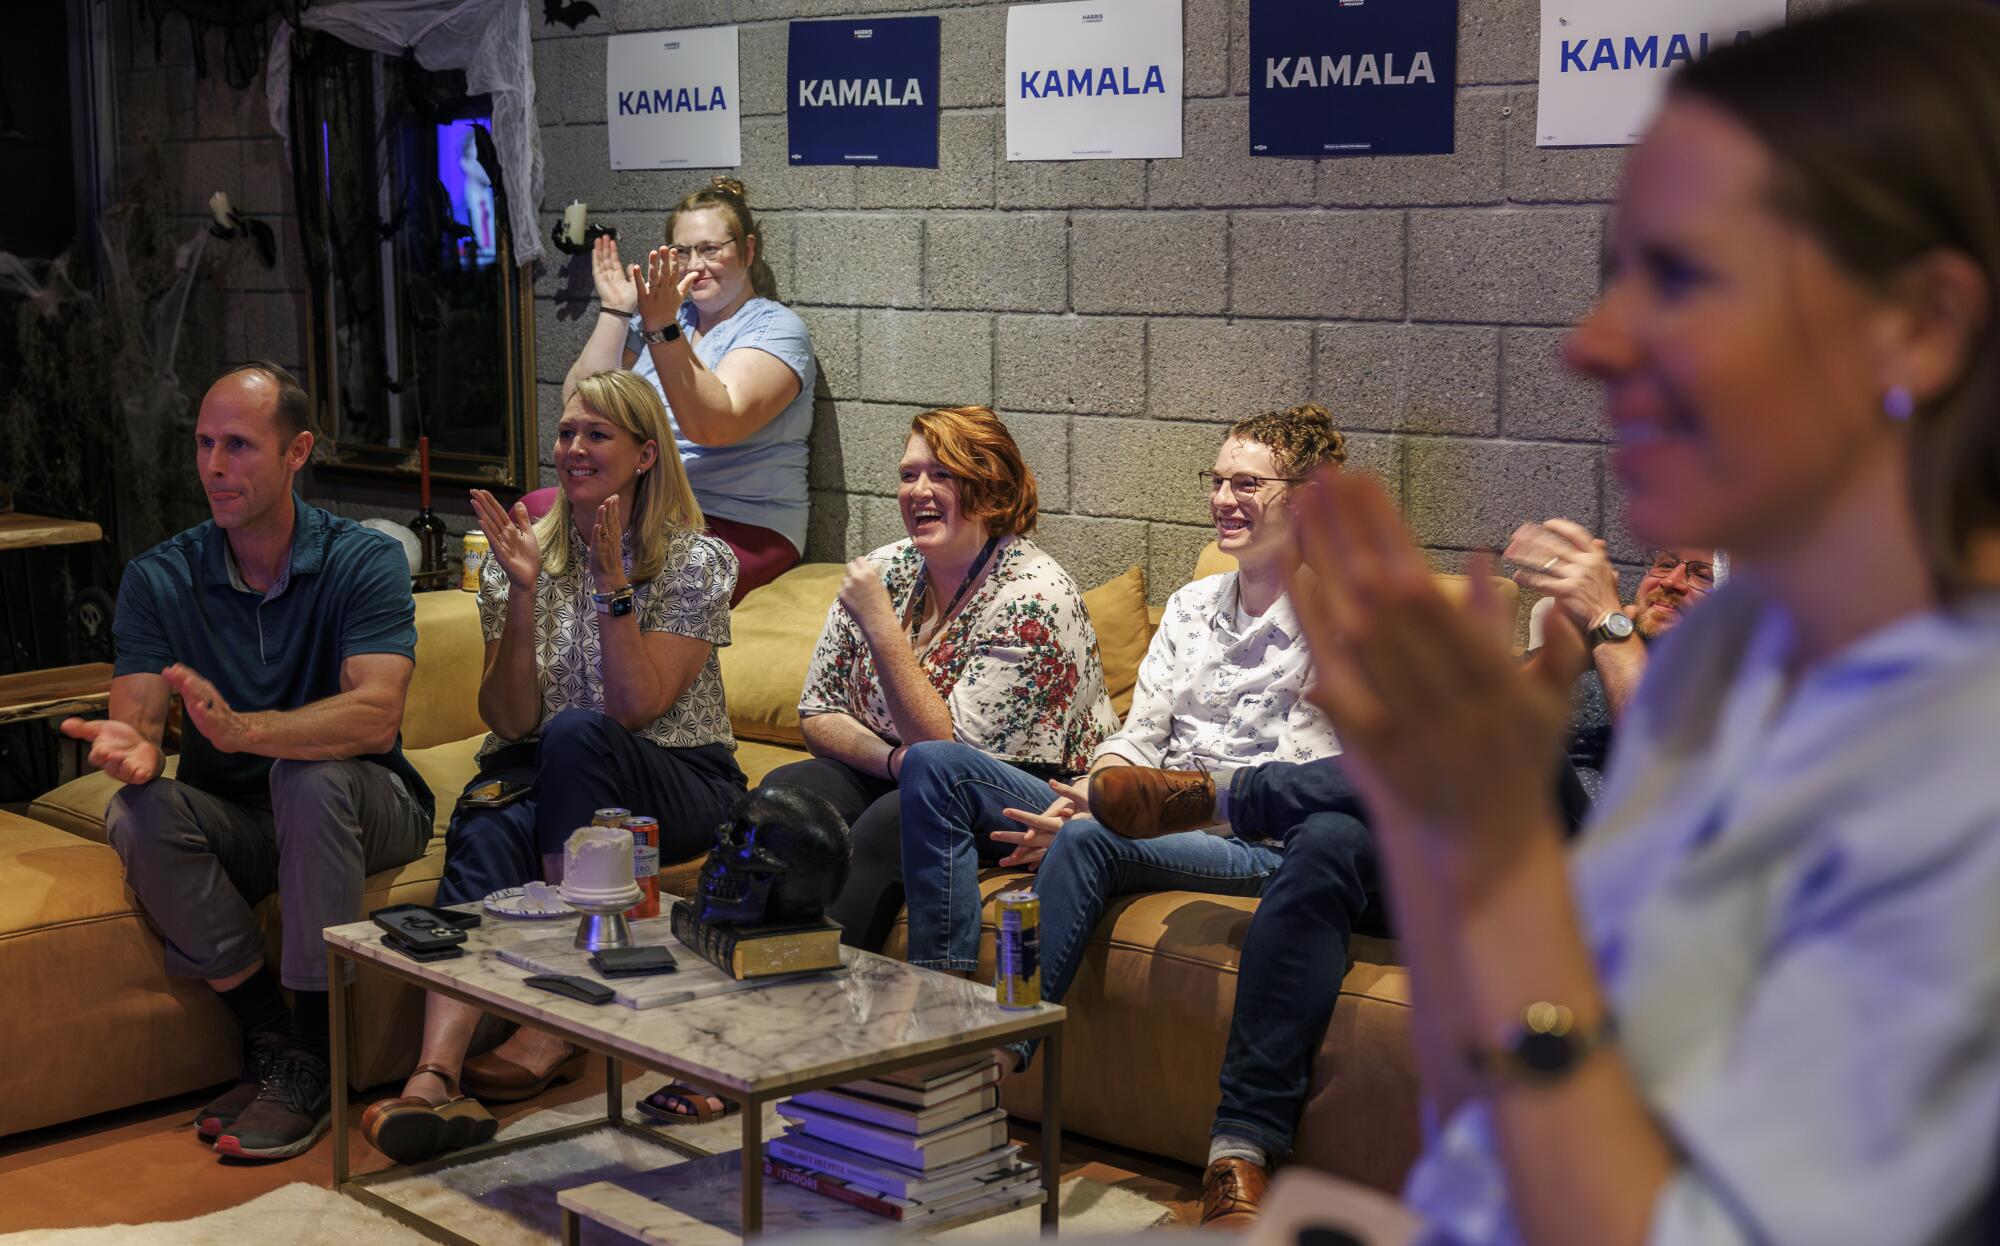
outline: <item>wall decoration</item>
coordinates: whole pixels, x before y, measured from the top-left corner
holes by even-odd
[[[787,111],[789,160],[792,165],[874,164],[929,168],[938,166],[938,101],[941,21],[936,15],[862,20],[792,21],[789,29]]]
[[[1181,157],[1182,96],[1183,66],[1181,0],[1084,0],[1080,2],[1019,5],[1009,8],[1006,51],[1006,147],[1009,160],[1060,160]]]
[[[738,27],[726,26],[699,29],[655,31],[606,38],[606,81],[610,162],[612,169],[652,169],[698,167],[734,167],[741,163],[740,115],[738,89]]]
[[[1628,144],[1638,141],[1657,107],[1669,75],[1675,67],[1705,55],[1709,49],[1750,38],[1756,32],[1785,22],[1786,0],[1657,0],[1636,6],[1627,0],[1543,0],[1537,144],[1543,146]]]
[[[1458,0],[1342,0],[1338,3],[1299,4],[1291,0],[1252,0],[1250,15],[1250,139],[1252,155],[1302,157],[1449,153],[1453,151]]]

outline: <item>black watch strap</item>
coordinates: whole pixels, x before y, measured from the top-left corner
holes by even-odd
[[[1607,1011],[1594,1027],[1579,1027],[1570,1008],[1542,1000],[1527,1007],[1509,1035],[1493,1048],[1468,1045],[1465,1056],[1469,1070],[1480,1080],[1493,1084],[1547,1085],[1564,1079],[1595,1051],[1614,1044],[1617,1038],[1616,1018]]]

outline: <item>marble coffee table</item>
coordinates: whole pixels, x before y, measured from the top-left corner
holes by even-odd
[[[1061,1006],[1047,1004],[1026,1011],[999,1008],[992,987],[844,948],[843,970],[698,997],[654,1008],[583,1004],[523,984],[530,971],[502,959],[501,950],[568,928],[560,922],[511,922],[487,913],[458,958],[420,964],[381,945],[380,928],[367,921],[327,928],[333,1094],[333,1188],[451,1246],[473,1246],[465,1239],[372,1192],[370,1185],[608,1127],[630,1130],[715,1168],[723,1159],[623,1116],[623,1065],[627,1063],[697,1085],[741,1107],[742,1143],[735,1159],[738,1213],[727,1235],[752,1237],[765,1229],[762,1130],[765,1104],[796,1093],[986,1050],[1024,1038],[1042,1038],[1041,1213],[1045,1230],[1054,1231],[1059,1215]],[[607,1057],[606,1117],[450,1154],[426,1164],[352,1175],[348,1150],[348,990],[342,968],[350,960],[471,1004],[509,1020],[541,1028]],[[664,943],[673,948],[690,985],[719,972],[670,938],[664,919],[633,923],[635,943]],[[672,1202],[661,1194],[666,1206],[639,1223],[629,1197],[607,1222],[656,1240],[681,1240],[677,1235],[655,1236]],[[575,1242],[581,1213],[595,1216],[591,1198],[562,1197],[564,1239]],[[713,1227],[714,1216],[692,1207],[688,1214]],[[808,1194],[833,1210],[851,1211],[835,1201]],[[855,1212],[878,1227],[893,1223]],[[625,1193],[651,1188],[637,1181]]]

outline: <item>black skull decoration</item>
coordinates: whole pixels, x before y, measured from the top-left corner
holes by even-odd
[[[782,784],[759,786],[739,802],[730,821],[722,826],[699,877],[702,922],[719,925],[782,925],[820,922],[847,879],[851,854],[848,827],[830,802],[815,793]]]

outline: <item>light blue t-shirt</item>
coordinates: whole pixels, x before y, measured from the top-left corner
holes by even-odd
[[[807,463],[816,367],[808,331],[800,317],[780,303],[759,297],[746,302],[727,320],[706,333],[694,347],[697,358],[712,371],[730,351],[747,348],[765,351],[788,366],[800,379],[799,393],[777,416],[755,434],[735,444],[721,447],[699,445],[683,437],[674,423],[675,439],[694,493],[704,513],[777,531],[801,552],[805,547],[808,509]],[[661,385],[649,350],[638,337],[640,325],[635,317],[625,347],[638,355],[632,369],[659,390]],[[678,319],[684,334],[700,327],[699,312],[692,300],[682,306]],[[672,402],[667,402],[669,418],[673,423]]]

